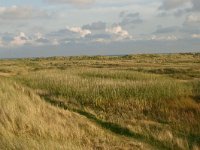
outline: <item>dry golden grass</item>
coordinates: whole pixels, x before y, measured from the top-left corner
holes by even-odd
[[[172,54],[170,55],[136,55],[109,57],[67,57],[40,59],[4,60],[0,60],[0,145],[0,149],[196,149],[200,147],[200,90],[200,54]]]
[[[82,149],[116,149],[132,147],[138,148],[142,147],[146,147],[146,144],[136,141],[128,139],[122,137],[118,137],[111,133],[105,131],[84,117],[72,112],[51,106],[30,90],[10,81],[0,79],[0,95],[1,99],[0,104],[0,149],[67,149],[73,150]]]

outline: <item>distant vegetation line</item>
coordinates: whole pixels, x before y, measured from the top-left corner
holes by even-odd
[[[44,56],[36,57],[38,56],[32,57],[18,57],[6,58],[0,57],[0,60],[9,60],[26,59],[42,59],[51,58],[49,59],[54,58],[63,58],[61,57],[70,58],[90,58],[94,59],[100,57],[127,57],[141,55],[147,56],[150,55],[148,56],[163,55],[171,55],[175,54],[186,55],[191,55],[189,54],[195,55],[199,55],[199,52],[197,51],[195,52],[188,52],[174,53],[168,52],[170,53],[165,52],[164,54],[163,52],[157,53],[159,52],[155,53],[138,53],[130,54],[132,53],[123,54],[119,54],[105,55],[107,54],[103,55],[104,54],[100,55],[56,55],[48,56]]]

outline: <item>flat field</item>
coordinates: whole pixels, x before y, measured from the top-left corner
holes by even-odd
[[[26,59],[0,60],[0,149],[6,149],[10,150],[18,149],[22,150],[33,149],[63,149],[76,150],[81,149],[90,150],[116,150],[155,149],[162,150],[169,149],[196,150],[200,149],[200,53],[185,53],[183,54],[149,54],[118,56],[97,56],[91,57],[87,56],[73,57],[32,58]]]

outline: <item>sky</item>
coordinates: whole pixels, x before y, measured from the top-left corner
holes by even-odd
[[[185,52],[200,52],[200,0],[33,0],[0,0],[0,58],[36,57],[84,55],[117,55],[141,53],[162,53]]]

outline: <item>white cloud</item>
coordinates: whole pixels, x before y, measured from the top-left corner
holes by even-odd
[[[92,33],[91,31],[87,29],[83,29],[79,27],[67,27],[68,30],[72,32],[80,34],[81,37],[86,37],[84,36],[88,35]]]
[[[16,46],[20,46],[25,44],[28,43],[29,39],[25,34],[26,33],[20,32],[18,36],[15,36],[13,40],[12,40],[10,44]]]
[[[193,30],[197,29],[195,30],[199,30],[200,22],[200,15],[196,14],[191,14],[187,16],[184,23],[183,24],[184,26],[191,30],[193,29]],[[194,33],[196,33],[195,31]]]
[[[192,34],[192,38],[198,38],[199,39],[200,38],[200,34]]]
[[[115,26],[111,28],[106,29],[106,32],[116,35],[120,38],[118,39],[128,39],[133,37],[130,35],[129,35],[128,31],[124,30],[121,26],[117,25],[119,26]]]
[[[151,38],[151,40],[160,41],[173,41],[177,40],[177,37],[174,35],[165,35],[167,36],[162,35],[158,36],[159,35],[153,35]]]
[[[29,42],[30,44],[38,46],[43,45],[47,45],[51,43],[51,41],[48,41],[50,40],[46,38],[42,33],[38,32],[33,35],[35,36],[32,36],[31,40]]]
[[[18,47],[28,44],[30,46],[34,46],[51,45],[58,45],[60,44],[58,40],[55,38],[53,39],[47,38],[42,34],[39,32],[35,34],[28,36],[23,32],[21,32],[17,35],[13,35],[12,40],[8,41],[3,41],[5,40],[0,38],[0,46],[9,47]]]
[[[195,23],[200,22],[200,16],[199,15],[195,15],[193,14],[188,16],[186,21],[190,23]]]

